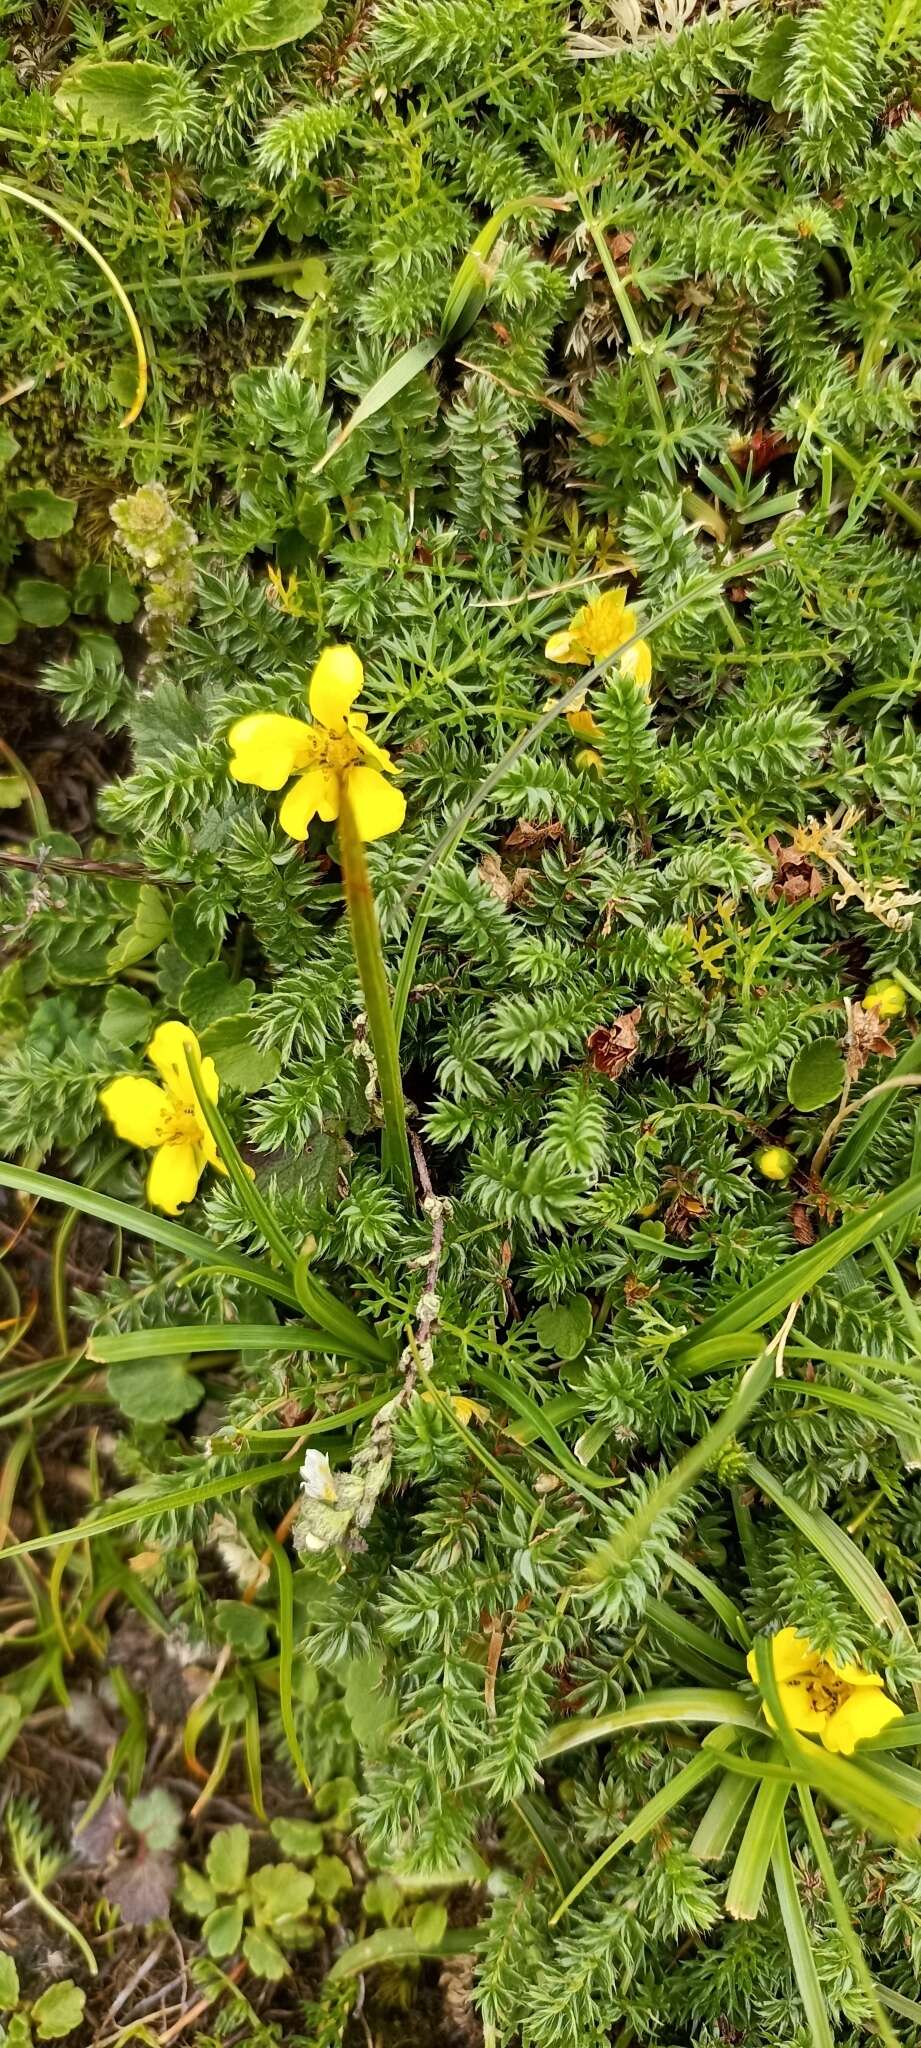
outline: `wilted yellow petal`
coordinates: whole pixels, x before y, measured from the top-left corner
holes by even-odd
[[[566,721],[572,731],[582,737],[591,738],[600,737],[601,729],[590,709],[586,708],[576,708],[565,713]]]
[[[331,731],[344,731],[347,714],[363,684],[363,666],[356,652],[348,645],[333,645],[322,652],[312,674],[308,694],[309,708],[314,719]]]
[[[902,1717],[902,1709],[882,1691],[861,1688],[855,1689],[834,1713],[828,1716],[822,1732],[822,1740],[825,1748],[838,1753],[851,1754],[857,1743],[878,1733],[891,1722]]]
[[[114,1127],[116,1134],[127,1142],[144,1148],[157,1146],[162,1142],[171,1107],[168,1095],[154,1081],[138,1076],[123,1076],[112,1081],[101,1091],[99,1099]]]
[[[279,810],[279,821],[283,829],[293,840],[304,840],[311,821],[317,815],[327,823],[338,817],[339,805],[339,782],[334,770],[322,763],[307,771],[289,790]]]
[[[359,835],[366,842],[375,840],[399,829],[403,823],[406,811],[406,801],[401,791],[387,780],[372,766],[359,765],[348,771],[347,781],[348,793]]]
[[[639,640],[622,656],[619,665],[623,673],[632,677],[641,688],[648,687],[652,674],[652,657],[650,645],[645,640]]]
[[[155,1153],[148,1174],[146,1191],[148,1202],[168,1214],[176,1215],[183,1205],[193,1200],[197,1190],[200,1173],[200,1163],[195,1145],[191,1143],[173,1142],[161,1146]]]
[[[312,757],[316,742],[309,725],[303,720],[275,713],[260,713],[244,717],[231,727],[227,738],[234,753],[228,768],[231,777],[239,782],[268,790],[281,789],[292,774]]]
[[[579,647],[575,645],[571,631],[567,629],[551,635],[545,644],[545,655],[547,659],[558,664],[580,664],[584,657]]]

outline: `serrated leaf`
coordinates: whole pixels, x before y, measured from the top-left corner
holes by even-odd
[[[348,1867],[342,1859],[335,1855],[322,1855],[317,1860],[314,1867],[314,1877],[318,1896],[326,1903],[330,1903],[343,1891],[351,1889],[353,1881]]]
[[[133,918],[109,949],[106,958],[106,970],[109,975],[116,974],[144,959],[162,943],[170,931],[170,916],[166,901],[160,891],[150,884],[140,884]]]
[[[128,1819],[131,1826],[142,1838],[150,1851],[167,1851],[174,1848],[179,1838],[182,1822],[182,1810],[176,1800],[165,1788],[156,1786],[150,1792],[137,1795],[128,1806]]]
[[[209,1847],[206,1863],[208,1878],[218,1892],[236,1893],[242,1888],[246,1880],[249,1865],[250,1843],[247,1828],[239,1823],[220,1831],[214,1836]]]
[[[129,1046],[146,1042],[152,1033],[153,1009],[148,999],[139,990],[118,983],[107,991],[99,1026],[100,1035],[109,1046]]]
[[[60,2039],[72,2032],[82,2019],[86,2001],[86,1993],[70,1979],[66,1979],[45,1990],[32,2006],[31,2017],[34,2031],[39,2041]]]
[[[250,1009],[255,992],[255,983],[246,976],[234,983],[222,962],[215,962],[194,969],[182,986],[181,1007],[193,1029],[200,1035],[222,1019],[242,1017]]]
[[[188,1361],[180,1357],[153,1357],[110,1367],[107,1379],[108,1393],[125,1415],[138,1422],[152,1424],[174,1420],[186,1413],[200,1401],[204,1393],[203,1383],[188,1368]]]
[[[840,1096],[844,1085],[846,1069],[840,1043],[830,1037],[814,1041],[803,1048],[793,1061],[788,1074],[788,1098],[795,1108],[803,1112],[808,1112],[824,1106]]]
[[[72,529],[76,513],[76,501],[62,497],[45,488],[23,488],[12,493],[9,500],[10,509],[18,516],[29,536],[35,539],[51,539],[61,537]]]
[[[54,96],[55,103],[61,112],[76,119],[84,130],[128,142],[153,139],[157,131],[156,94],[170,87],[175,76],[168,65],[143,60],[83,59],[74,64],[62,77]]]
[[[226,1086],[243,1094],[250,1094],[268,1085],[277,1075],[281,1062],[278,1052],[262,1050],[255,1042],[252,1025],[244,1017],[227,1017],[214,1024],[202,1037],[202,1052],[213,1058],[222,1081]]]
[[[215,1625],[223,1640],[239,1655],[251,1658],[259,1658],[265,1655],[268,1635],[268,1616],[260,1609],[240,1600],[225,1599],[216,1601],[213,1612]]]
[[[19,1998],[19,1981],[18,1974],[13,1958],[4,1952],[0,1952],[0,2011],[10,2011],[17,2005]]]
[[[278,1981],[291,1970],[279,1946],[265,1930],[257,1928],[249,1928],[243,1940],[243,1953],[249,1966],[255,1975],[269,1981]]]
[[[253,11],[250,24],[237,37],[237,48],[250,51],[268,51],[308,35],[322,20],[325,10],[325,0],[263,0],[263,4]]]
[[[585,1347],[592,1332],[592,1309],[587,1297],[580,1294],[571,1297],[555,1306],[546,1305],[538,1310],[535,1316],[535,1327],[539,1341],[544,1348],[559,1358],[568,1362],[578,1358]]]
[[[255,1916],[258,1924],[278,1929],[299,1919],[307,1910],[317,1889],[314,1876],[300,1869],[291,1862],[284,1861],[277,1864],[264,1866],[253,1874],[250,1887]]]
[[[312,1861],[322,1852],[324,1839],[323,1829],[316,1823],[294,1818],[280,1817],[271,1822],[270,1833],[285,1855],[306,1862]]]

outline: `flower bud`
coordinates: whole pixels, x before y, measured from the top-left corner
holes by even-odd
[[[901,1014],[906,1008],[906,992],[899,983],[890,978],[883,978],[870,985],[862,1000],[862,1007],[866,1010],[874,1009],[881,1018],[892,1018]]]
[[[755,1156],[755,1163],[759,1171],[766,1179],[778,1182],[784,1182],[788,1180],[796,1165],[796,1158],[787,1148],[780,1146],[768,1146],[760,1149]]]

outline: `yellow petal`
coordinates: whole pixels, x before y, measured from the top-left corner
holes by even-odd
[[[365,729],[367,721],[363,716],[349,713],[346,722],[349,733],[362,753],[377,767],[387,772],[393,772],[393,763],[389,752],[377,744],[367,733]]]
[[[176,1019],[159,1025],[146,1049],[146,1055],[159,1073],[167,1089],[177,1102],[187,1107],[197,1107],[197,1099],[186,1058],[186,1049],[191,1049],[200,1059],[203,1090],[209,1101],[216,1102],[219,1094],[219,1080],[213,1059],[202,1057],[199,1041],[189,1026]]]
[[[372,841],[398,830],[402,826],[406,811],[406,801],[401,790],[390,783],[372,766],[359,765],[348,771],[347,784],[349,797],[359,835],[365,841]]]
[[[545,658],[558,664],[578,664],[583,662],[585,658],[584,653],[575,644],[571,631],[567,629],[550,636],[545,645]]]
[[[233,752],[228,771],[233,779],[269,791],[281,789],[292,774],[310,759],[316,744],[311,728],[303,720],[274,713],[250,715],[236,722],[229,731],[228,740]]]
[[[593,661],[598,661],[615,652],[636,630],[636,615],[626,604],[623,590],[615,588],[582,609],[573,624],[581,643]]]
[[[354,649],[347,645],[335,645],[324,650],[313,671],[309,685],[308,698],[311,714],[321,724],[331,731],[344,730],[346,715],[363,684],[363,666]]]
[[[339,805],[339,783],[336,773],[325,764],[320,764],[307,771],[289,790],[279,810],[279,821],[284,831],[294,840],[304,840],[311,821],[316,814],[327,823],[338,817]]]
[[[131,1144],[146,1148],[156,1146],[162,1142],[171,1107],[168,1095],[154,1081],[138,1076],[123,1076],[112,1081],[100,1093],[100,1102],[111,1120],[117,1135]]]
[[[902,1709],[883,1692],[856,1689],[828,1719],[822,1733],[822,1742],[828,1750],[851,1755],[857,1743],[878,1733],[891,1722],[902,1717]]]
[[[884,1680],[881,1674],[871,1672],[855,1664],[848,1663],[840,1665],[829,1657],[828,1661],[837,1678],[853,1688],[866,1688],[883,1689]]]
[[[781,1630],[770,1639],[771,1656],[775,1676],[779,1682],[812,1670],[815,1662],[814,1652],[806,1639],[790,1626]],[[747,1655],[747,1666],[750,1677],[757,1683],[758,1679],[756,1652],[754,1648]]]
[[[820,1661],[808,1640],[790,1626],[779,1631],[771,1640],[772,1662],[776,1678],[780,1683],[815,1671]]]
[[[632,677],[640,688],[648,687],[652,674],[652,656],[649,644],[643,640],[638,640],[621,658],[619,666],[623,673]]]
[[[172,1142],[161,1146],[155,1153],[148,1174],[146,1192],[148,1202],[168,1214],[176,1215],[183,1205],[194,1199],[200,1175],[200,1164],[196,1147],[192,1142]]]
[[[787,1720],[794,1729],[804,1732],[823,1734],[829,1717],[826,1712],[815,1707],[805,1680],[779,1683],[778,1691]]]

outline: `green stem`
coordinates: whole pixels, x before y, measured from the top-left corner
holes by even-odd
[[[340,792],[339,839],[343,879],[351,936],[377,1069],[384,1124],[383,1164],[409,1201],[413,1201],[413,1185],[397,1036],[391,1008],[377,915],[365,857],[365,853],[344,779]]]

